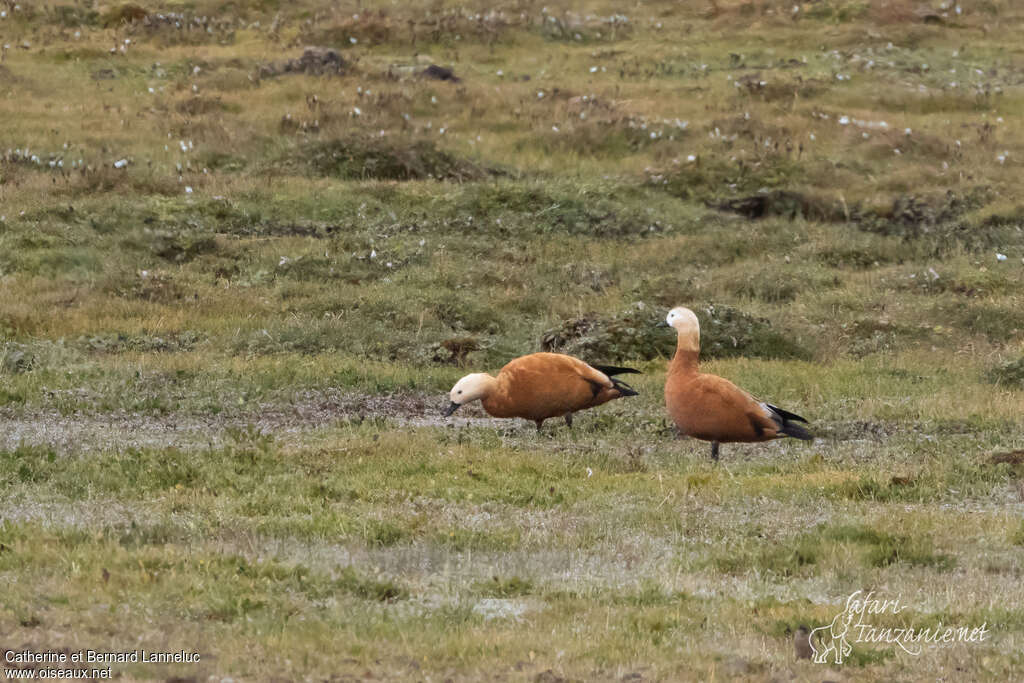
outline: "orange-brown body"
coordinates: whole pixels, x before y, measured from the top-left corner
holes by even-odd
[[[697,352],[677,351],[669,369],[665,387],[666,405],[670,416],[681,433],[698,439],[716,442],[759,442],[781,437],[780,425],[771,419],[770,413],[763,404],[728,380],[718,376],[698,372]]]
[[[621,396],[609,377],[580,360],[567,355],[551,353],[536,353],[515,359],[504,366],[497,375],[497,389],[481,401],[484,408],[493,417],[518,417],[536,421],[564,415],[600,405]]]
[[[796,422],[807,422],[800,416],[759,400],[725,378],[699,372],[700,329],[697,317],[688,309],[680,307],[670,311],[665,323],[677,331],[677,350],[669,366],[665,387],[665,398],[667,411],[681,434],[712,442],[711,456],[717,461],[719,442],[760,442],[788,436],[806,440],[812,439],[811,434]]]
[[[636,372],[626,368],[595,367],[568,355],[547,352],[532,354],[515,359],[504,366],[495,377],[482,373],[468,375],[460,380],[450,392],[451,403],[444,415],[449,415],[461,405],[479,399],[488,415],[503,418],[518,417],[534,421],[539,429],[544,420],[555,417],[564,417],[571,427],[573,413],[600,405],[620,397],[637,395],[629,386],[605,373]]]

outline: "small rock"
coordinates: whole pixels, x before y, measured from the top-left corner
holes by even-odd
[[[479,601],[472,609],[473,612],[482,616],[485,620],[508,618],[518,622],[528,610],[528,605],[524,601],[509,599],[486,598]]]
[[[297,73],[319,75],[342,75],[347,71],[349,64],[338,51],[331,48],[313,47],[307,47],[299,58],[276,64],[266,64],[260,67],[259,73],[260,77],[272,77],[287,73]]]
[[[437,80],[450,81],[456,83],[462,81],[454,73],[452,69],[439,66],[435,64],[430,64],[421,74],[421,76]]]

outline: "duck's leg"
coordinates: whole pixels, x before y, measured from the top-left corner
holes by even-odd
[[[540,419],[542,420],[535,420],[537,432],[538,434],[542,432],[541,431],[542,425],[544,420]]]
[[[719,459],[719,441],[712,441],[711,446],[711,456],[712,460],[717,462]]]
[[[571,429],[573,424],[573,412],[569,412],[565,414],[565,421],[567,426]]]

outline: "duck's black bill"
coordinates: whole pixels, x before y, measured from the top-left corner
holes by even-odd
[[[667,321],[662,320],[658,322],[655,326],[655,327],[660,328],[666,328],[670,327],[670,326]]]
[[[461,407],[459,403],[451,402],[442,412],[442,416],[447,417],[451,415],[458,409]]]

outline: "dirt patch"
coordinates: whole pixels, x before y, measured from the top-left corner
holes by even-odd
[[[323,238],[334,234],[342,230],[342,226],[335,224],[281,224],[272,223],[262,226],[249,228],[247,232],[235,231],[239,234],[250,234],[262,236],[294,236]]]
[[[880,441],[892,436],[900,431],[900,427],[895,423],[872,422],[859,420],[848,421],[815,423],[815,431],[818,438],[840,441],[860,441],[867,440]]]
[[[990,457],[989,462],[993,464],[1001,464],[1005,463],[1016,467],[1017,466],[1024,465],[1024,450],[1017,450],[1017,451],[995,454]]]
[[[351,65],[336,49],[322,47],[307,47],[299,58],[262,65],[259,70],[260,78],[269,78],[287,74],[297,74],[342,76],[350,71]]]
[[[226,431],[249,427],[281,437],[299,440],[315,430],[346,422],[360,424],[365,421],[380,420],[415,427],[508,426],[508,422],[485,417],[481,411],[466,410],[464,415],[445,418],[440,415],[446,400],[443,396],[419,394],[364,395],[329,391],[325,392],[307,392],[294,396],[287,402],[260,405],[250,410],[217,414],[170,413],[158,416],[124,412],[64,415],[56,411],[17,411],[0,408],[0,450],[10,450],[22,445],[44,445],[61,455],[83,452],[92,452],[115,448],[217,447],[231,437]]]

